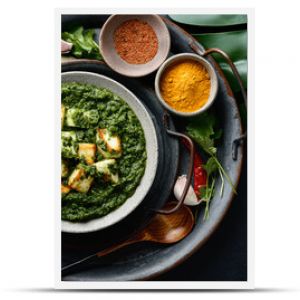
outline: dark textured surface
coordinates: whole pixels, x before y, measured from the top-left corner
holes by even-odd
[[[245,188],[242,184],[239,188],[240,194],[232,200],[232,190],[226,183],[222,199],[217,192],[211,204],[211,215],[209,220],[203,222],[203,209],[192,233],[182,241],[174,245],[168,246],[153,244],[143,244],[131,246],[99,260],[88,269],[64,278],[66,280],[99,281],[104,280],[129,280],[152,279],[156,276],[162,275],[155,280],[246,280],[246,219],[246,207]],[[224,130],[224,134],[218,150],[220,160],[234,182],[237,184],[240,176],[242,156],[240,152],[238,161],[233,161],[231,157],[232,141],[241,134],[241,124],[237,106],[226,81],[220,70],[213,60],[209,59],[215,68],[218,75],[220,88],[214,107]],[[167,22],[172,38],[172,53],[185,52],[192,52],[188,44],[194,39],[172,23]],[[86,26],[98,23],[96,19],[100,21],[104,17],[96,16],[83,17],[71,16],[64,21],[83,22]],[[184,154],[181,158],[181,167],[183,172],[187,159]],[[150,85],[149,93],[152,88],[153,75],[146,78]],[[219,192],[221,183],[219,179],[216,183],[216,188]],[[181,266],[178,266],[192,254],[192,253],[195,254]],[[160,275],[171,268],[175,269],[169,273]],[[182,120],[177,120],[177,125],[182,125]],[[137,90],[133,85],[132,90],[135,94]],[[226,219],[222,220],[226,213]]]

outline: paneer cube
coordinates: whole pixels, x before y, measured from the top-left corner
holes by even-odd
[[[62,194],[66,194],[70,192],[71,188],[68,186],[64,186],[66,185],[61,184],[61,192]]]
[[[104,159],[104,160],[96,162],[94,165],[99,173],[103,174],[105,179],[108,180],[109,180],[115,184],[119,182],[119,177],[117,173],[110,170],[110,166],[111,167],[116,164],[116,160],[114,159]]]
[[[98,129],[98,134],[99,138],[103,140],[107,147],[107,148],[110,152],[114,151],[117,152],[121,152],[121,141],[119,137],[118,136],[114,136],[106,129]]]
[[[94,165],[99,173],[107,174],[111,174],[110,173],[109,167],[116,164],[116,160],[114,159],[106,159],[99,161],[94,164]]]
[[[92,184],[93,180],[94,179],[90,176],[86,177],[84,170],[81,168],[76,168],[69,177],[68,184],[71,188],[81,193],[87,193],[90,188]]]
[[[79,157],[83,157],[88,165],[90,165],[94,163],[94,161],[96,153],[96,146],[95,144],[85,143],[79,143],[78,146],[78,155]]]
[[[96,137],[97,145],[99,152],[106,158],[116,158],[121,156],[121,150],[122,152],[121,145],[121,141],[119,137],[115,135],[114,137],[107,129],[97,129],[97,133]]]

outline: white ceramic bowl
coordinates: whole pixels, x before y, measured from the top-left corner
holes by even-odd
[[[62,220],[62,231],[72,233],[82,233],[96,231],[112,225],[120,221],[132,212],[143,200],[153,183],[156,173],[158,161],[158,146],[155,128],[151,118],[144,106],[136,96],[121,84],[105,76],[87,72],[68,72],[66,73],[62,73],[61,79],[62,83],[69,82],[76,82],[95,85],[95,86],[108,89],[123,99],[131,108],[138,118],[144,131],[146,143],[147,158],[145,172],[141,181],[135,192],[131,197],[127,199],[125,203],[115,210],[103,217],[95,219],[82,223],[76,223]]]
[[[166,60],[159,69],[156,75],[155,82],[155,90],[157,97],[161,103],[167,110],[176,115],[184,117],[191,117],[200,114],[208,109],[213,103],[216,97],[218,89],[218,81],[216,73],[211,64],[207,60],[200,56],[195,54],[187,53],[182,53],[173,56]],[[205,105],[198,110],[193,112],[181,112],[176,110],[167,104],[164,100],[161,94],[160,87],[160,81],[163,74],[167,68],[174,64],[187,59],[190,60],[194,60],[198,62],[204,66],[207,70],[210,77],[211,84],[210,93],[209,97]]]

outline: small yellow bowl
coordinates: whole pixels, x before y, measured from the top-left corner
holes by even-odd
[[[201,114],[209,108],[213,103],[216,97],[218,89],[218,81],[216,73],[212,66],[207,60],[200,56],[195,54],[187,53],[180,53],[182,54],[175,55],[166,60],[159,69],[156,75],[155,82],[155,90],[157,97],[161,103],[167,110],[176,115],[184,117],[190,117]],[[185,112],[179,111],[167,104],[163,97],[161,93],[160,85],[162,76],[166,70],[168,68],[172,65],[182,61],[186,61],[187,60],[193,60],[199,63],[204,66],[207,71],[209,75],[211,84],[210,91],[208,99],[204,105],[196,111],[190,112]]]

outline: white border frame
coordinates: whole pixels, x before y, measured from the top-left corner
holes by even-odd
[[[138,290],[153,289],[159,289],[182,290],[189,289],[193,290],[210,289],[254,289],[254,8],[222,8],[218,9],[214,8],[210,9],[206,8],[201,9],[197,8],[187,9],[172,8],[168,9],[160,9],[148,8],[146,13],[145,9],[129,8],[123,9],[109,8],[56,8],[55,13],[55,93],[56,99],[54,108],[56,117],[55,122],[55,149],[54,149],[56,165],[55,166],[55,217],[55,268],[54,272],[55,276],[55,289],[84,289],[115,290],[127,290],[134,289]],[[61,17],[62,14],[112,14],[114,13],[133,13],[140,14],[144,13],[167,14],[247,14],[248,18],[248,105],[248,164],[248,178],[247,185],[248,189],[247,206],[247,214],[248,218],[247,231],[247,281],[240,282],[224,281],[195,281],[167,282],[145,281],[123,282],[78,282],[80,281],[71,282],[61,281],[61,245],[60,194],[60,98],[60,84],[61,62],[60,51]]]

